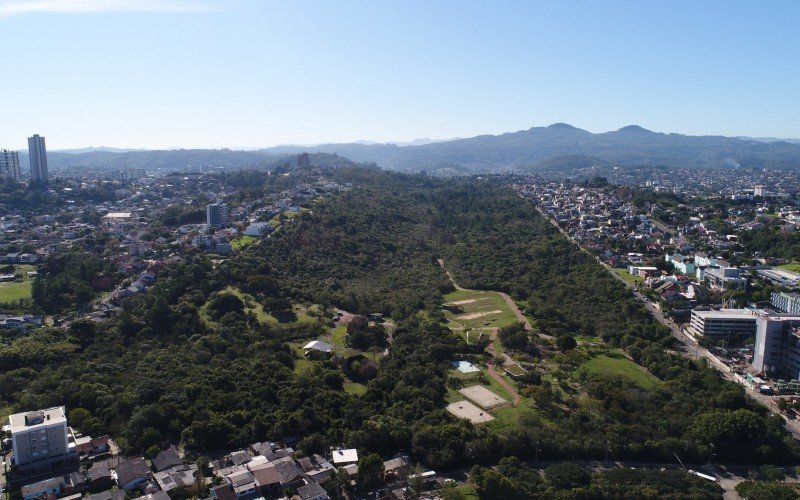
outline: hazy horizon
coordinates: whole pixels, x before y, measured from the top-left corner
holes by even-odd
[[[373,141],[369,139],[359,139],[351,141],[338,142],[326,141],[315,143],[287,143],[256,146],[240,145],[213,145],[205,147],[197,147],[189,148],[178,145],[158,148],[154,148],[119,145],[87,145],[69,148],[56,149],[48,147],[50,152],[70,152],[89,149],[95,150],[108,149],[112,150],[141,151],[195,149],[221,150],[226,149],[237,151],[254,151],[285,147],[304,147],[313,148],[330,144],[354,144],[363,143],[368,145],[372,144],[389,145],[396,144],[413,147],[410,143],[417,141],[445,142],[471,138],[483,135],[501,135],[507,133],[513,133],[518,131],[507,131],[500,134],[486,134],[482,133],[467,137],[456,137],[443,139],[437,138],[421,137],[405,141],[396,140],[382,141]],[[726,136],[733,138],[741,138],[767,142],[788,141],[800,141],[800,138],[786,137],[761,137],[739,136]],[[588,130],[574,124],[568,124],[595,134],[615,131],[622,127],[612,130],[596,131]],[[673,131],[658,131],[647,129],[653,132],[658,133],[688,135]],[[546,125],[534,125],[523,131],[531,128],[546,127],[553,124]],[[27,147],[16,149],[21,152],[27,152]],[[721,134],[703,134],[712,136]],[[627,124],[631,126],[640,124]]]

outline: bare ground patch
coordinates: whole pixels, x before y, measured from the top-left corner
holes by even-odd
[[[503,312],[502,310],[491,310],[493,311],[477,312],[457,317],[456,319],[463,320],[470,320],[480,318],[486,316],[495,314],[499,314]]]

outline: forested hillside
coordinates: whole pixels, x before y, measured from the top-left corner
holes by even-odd
[[[0,346],[0,408],[18,410],[66,404],[73,425],[88,434],[112,432],[126,450],[146,452],[163,441],[181,441],[190,452],[198,454],[297,435],[299,450],[319,451],[342,444],[387,455],[402,449],[432,468],[496,463],[503,455],[524,458],[600,458],[611,445],[615,459],[673,460],[676,452],[686,461],[707,461],[712,443],[719,460],[761,462],[793,460],[800,456],[779,421],[747,398],[740,387],[723,381],[713,370],[668,352],[671,337],[590,257],[581,252],[540,217],[531,204],[493,180],[438,181],[349,167],[336,172],[337,180],[354,184],[346,194],[316,202],[312,211],[216,267],[202,254],[186,256],[181,263],[163,270],[155,286],[146,296],[129,299],[120,317],[100,324],[78,321],[66,329],[45,328]],[[443,293],[453,289],[435,260],[441,257],[463,286],[508,292],[523,305],[536,327],[526,340],[538,346],[525,354],[535,371],[519,386],[529,408],[493,425],[476,426],[453,417],[443,409],[454,386],[450,362],[458,356],[485,363],[483,347],[448,329],[441,307]],[[340,360],[311,361],[298,354],[297,342],[328,334],[332,306],[363,314],[379,312],[391,317],[396,325],[388,354],[377,359],[377,374],[361,393],[347,392]],[[637,370],[640,381],[591,369],[592,360],[627,362]],[[303,321],[271,319],[271,313],[297,306],[312,312]],[[585,345],[548,343],[544,336],[577,338]],[[648,369],[651,375],[630,362],[629,357]]]

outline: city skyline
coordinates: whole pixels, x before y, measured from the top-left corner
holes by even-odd
[[[372,4],[367,2],[282,4],[277,2],[195,0],[191,1],[95,0],[79,3],[54,0],[30,2],[0,0],[0,45],[26,48],[5,54],[18,78],[4,80],[1,91],[10,98],[6,115],[16,118],[0,124],[0,145],[12,149],[24,149],[23,139],[33,130],[51,138],[51,149],[58,150],[100,145],[123,148],[236,148],[359,141],[408,141],[421,138],[444,139],[503,133],[562,121],[596,133],[636,124],[655,131],[681,134],[799,138],[800,90],[795,86],[800,70],[789,63],[800,36],[793,28],[799,15],[791,2],[752,5],[745,2],[654,5],[619,2],[580,5],[518,2],[491,5],[446,2],[432,6],[421,2]]]

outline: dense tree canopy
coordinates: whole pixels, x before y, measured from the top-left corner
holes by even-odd
[[[667,351],[671,336],[590,256],[569,242],[528,203],[492,179],[442,181],[357,169],[340,169],[337,180],[354,185],[350,192],[315,203],[313,211],[215,267],[204,255],[190,254],[160,272],[156,285],[145,294],[125,300],[122,314],[91,329],[80,323],[69,329],[43,328],[0,347],[0,406],[21,410],[64,404],[92,432],[111,432],[126,450],[143,452],[163,441],[181,441],[190,452],[229,449],[256,441],[297,436],[306,452],[343,444],[385,457],[403,449],[431,468],[495,463],[503,457],[600,458],[610,446],[614,459],[673,460],[675,452],[685,460],[708,460],[712,442],[719,460],[765,462],[797,458],[797,449],[778,421],[711,369]],[[443,258],[462,286],[508,292],[534,320],[535,332],[572,340],[577,335],[601,339],[650,371],[658,380],[652,389],[603,373],[583,373],[579,388],[583,405],[569,406],[556,398],[556,391],[533,375],[531,391],[542,416],[524,414],[507,427],[475,426],[445,412],[452,359],[481,352],[447,327],[441,310],[442,293],[453,289],[436,258]],[[392,343],[362,395],[345,392],[340,361],[301,361],[292,341],[317,338],[329,329],[325,319],[308,322],[260,320],[254,310],[287,311],[304,301],[362,314],[381,313],[395,319]],[[102,267],[89,256],[67,254],[45,264],[33,292],[52,311],[74,306],[90,296],[82,288]],[[513,478],[530,476],[526,471],[484,469],[485,482],[517,499],[531,493]],[[381,327],[357,323],[350,332],[357,347],[384,346],[388,341]],[[583,354],[577,349],[553,355],[560,371],[576,373]],[[503,331],[502,342],[519,347],[524,339],[518,326]],[[617,494],[625,488],[611,477],[590,484]],[[243,300],[233,288],[252,297]]]

